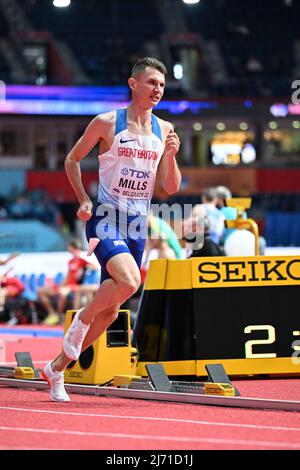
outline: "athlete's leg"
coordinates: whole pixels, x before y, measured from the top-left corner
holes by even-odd
[[[102,312],[102,314],[97,316],[94,320],[84,340],[82,348],[82,352],[88,348],[99,337],[118,316],[118,313],[120,305],[117,305]],[[70,360],[63,351],[53,360],[51,366],[54,371],[63,371],[71,361]]]
[[[91,303],[76,315],[64,339],[64,351],[68,350],[68,356],[63,351],[52,363],[52,368],[59,373],[63,371],[71,360],[70,357],[78,358],[82,350],[86,348],[95,341],[112,322],[117,318],[119,307],[124,301],[136,292],[140,284],[140,271],[139,273],[140,259],[136,260],[136,253],[130,249],[122,238],[118,237],[115,239],[102,239],[96,248],[95,253],[102,269],[102,283],[97,290]],[[98,235],[94,230],[96,221],[90,220],[87,224],[87,240]],[[140,240],[137,244],[137,251],[142,252],[144,245],[144,240]],[[78,342],[78,333],[81,338]],[[84,340],[81,339],[85,336]]]
[[[140,283],[140,272],[135,260],[131,254],[127,253],[120,253],[109,259],[106,265],[106,269],[111,277],[111,278],[105,280],[98,288],[90,305],[84,308],[79,317],[82,322],[86,324],[90,324],[96,316],[97,317],[104,310],[108,309],[118,304],[121,304],[138,290]]]
[[[106,268],[109,274],[112,278],[105,280],[99,287],[90,305],[84,308],[80,313],[77,320],[81,322],[85,325],[89,325],[89,329],[86,334],[87,335],[92,327],[91,338],[96,338],[101,335],[106,328],[115,320],[118,314],[118,307],[121,304],[137,291],[140,284],[140,272],[135,260],[131,254],[127,253],[120,253],[111,258],[107,263]],[[54,371],[62,371],[70,361],[71,355],[74,351],[73,346],[73,340],[70,341],[67,333],[64,339],[64,351],[68,354],[62,353],[53,361],[52,366]],[[74,354],[78,357],[82,349],[76,346],[77,353]],[[100,320],[95,322],[99,316]]]

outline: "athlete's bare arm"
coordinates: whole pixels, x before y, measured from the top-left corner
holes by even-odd
[[[87,156],[92,149],[99,143],[103,144],[104,150],[110,147],[113,139],[113,131],[115,119],[115,112],[112,112],[96,116],[87,127],[84,133],[74,146],[67,156],[65,162],[65,169],[69,180],[74,190],[80,205],[77,214],[81,220],[86,221],[92,216],[92,202],[89,197],[84,188],[82,182],[80,165],[80,161]]]
[[[174,131],[172,124],[166,121],[160,120],[161,126],[163,134],[163,138],[165,143],[165,150],[160,162],[158,172],[158,176],[164,189],[168,194],[172,194],[176,193],[179,189],[181,182],[181,174],[176,161],[175,157],[179,149],[180,145],[180,141],[178,135]]]

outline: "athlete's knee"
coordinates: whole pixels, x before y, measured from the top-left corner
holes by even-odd
[[[139,285],[132,279],[130,280],[128,280],[121,283],[120,288],[121,297],[124,301],[125,300],[132,296],[138,289]]]
[[[120,291],[122,294],[122,298],[123,296],[125,300],[126,299],[132,296],[138,289],[140,285],[141,280],[140,275],[139,273],[127,273],[122,279],[119,283]]]

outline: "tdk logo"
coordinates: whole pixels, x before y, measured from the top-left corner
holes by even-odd
[[[131,169],[129,169],[130,173],[130,176],[139,179],[150,179],[151,171],[146,171]]]

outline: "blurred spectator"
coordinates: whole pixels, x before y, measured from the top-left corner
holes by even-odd
[[[232,198],[232,194],[229,188],[225,186],[218,186],[215,188],[216,196],[216,207],[220,209],[226,206],[226,199],[228,199]]]
[[[217,207],[217,194],[215,188],[207,188],[202,195],[202,204],[195,204],[189,217],[183,221],[184,227],[185,240],[188,244],[187,247],[189,247],[193,250],[200,250],[205,244],[205,249],[209,250],[217,255],[217,248],[213,252],[213,246],[218,245],[223,234],[225,226],[225,218],[221,211]]]
[[[143,264],[144,266],[148,267],[149,263],[151,259],[158,259],[163,258],[172,259],[176,259],[175,252],[171,249],[166,240],[163,239],[161,235],[156,238],[151,238],[153,239],[148,238],[146,242],[144,259]]]
[[[245,66],[245,70],[250,73],[256,75],[263,71],[263,66],[259,60],[253,55],[251,55],[247,60]]]
[[[215,188],[216,192],[216,207],[221,211],[224,216],[225,220],[235,220],[237,216],[237,212],[236,208],[232,207],[226,206],[226,199],[232,198],[232,194],[228,187],[223,186],[219,186]],[[225,226],[223,233],[220,239],[221,246],[223,245],[227,237],[237,229],[230,229]]]
[[[217,194],[216,189],[211,187],[205,190],[202,195],[202,201],[205,215],[207,216],[210,226],[209,233],[211,238],[215,243],[219,243],[219,241],[223,233],[225,226],[224,224],[225,218],[221,211],[217,208]],[[193,212],[197,213],[197,206],[193,207]]]
[[[68,271],[66,276],[62,283],[58,285],[45,286],[38,289],[38,297],[43,306],[46,308],[48,315],[43,323],[49,325],[54,325],[63,321],[63,316],[67,298],[70,293],[75,292],[78,286],[82,283],[86,268],[95,269],[95,266],[82,257],[81,252],[81,245],[79,239],[72,239],[68,245],[68,251],[73,255],[68,264]],[[53,297],[56,297],[57,305],[57,312],[52,304]]]
[[[34,190],[27,194],[25,193],[11,199],[7,205],[7,211],[3,204],[3,214],[5,218],[22,219],[36,219],[46,224],[54,226],[56,229],[60,230],[63,222],[61,212],[53,202],[49,194],[43,190]],[[1,212],[2,206],[0,206],[0,220],[1,218]]]
[[[237,209],[233,207],[226,206],[226,199],[232,198],[231,192],[228,187],[222,186],[218,186],[216,189],[217,198],[216,201],[217,206],[224,215],[226,220],[235,220],[237,217]],[[236,232],[241,232],[237,229],[233,228],[225,228],[222,236],[219,243],[223,246],[230,235]],[[258,242],[259,248],[259,254],[262,255],[265,253],[266,243],[265,237],[259,236]],[[247,213],[245,210],[244,214],[244,218],[247,219]]]
[[[33,207],[32,213],[34,217],[42,222],[53,226],[58,229],[61,227],[62,221],[61,215],[59,211],[51,199],[51,197],[45,192],[41,192],[38,198]]]
[[[162,218],[158,217],[154,215],[152,210],[151,210],[148,217],[148,233],[150,239],[155,238],[164,240],[165,242],[173,252],[172,256],[178,259],[182,259],[182,249],[176,234],[170,225]],[[161,249],[164,249],[162,244],[160,244]]]
[[[11,203],[9,208],[9,212],[12,217],[16,219],[27,219],[31,217],[32,217],[32,205],[30,201],[26,195],[21,195],[16,198],[16,200]]]
[[[24,307],[25,307],[23,298],[22,300],[20,295],[24,292],[25,287],[21,281],[17,277],[9,276],[9,272],[14,268],[9,268],[5,274],[0,275],[0,319],[7,321],[8,319],[8,323],[13,325],[20,322],[27,323],[27,321],[24,315],[25,311]],[[15,252],[10,254],[6,259],[0,259],[0,266],[4,266],[9,263],[12,259],[16,258],[20,254]]]
[[[7,273],[0,278],[0,319],[1,317],[5,320],[8,320],[8,323],[12,325],[19,323],[21,319],[21,315],[23,318],[23,311],[21,307],[17,301],[20,300],[21,295],[24,290],[24,286],[22,282],[16,277],[10,277]],[[18,313],[15,311],[18,310]],[[25,323],[28,321],[24,321]]]
[[[192,247],[192,252],[189,258],[196,257],[201,257],[222,256],[225,254],[218,244],[213,241],[210,236],[210,224],[206,215],[203,220],[204,228],[203,226],[204,235],[203,240],[195,242]]]
[[[0,204],[0,220],[4,220],[7,219],[8,215],[8,213],[5,207],[5,206]]]

